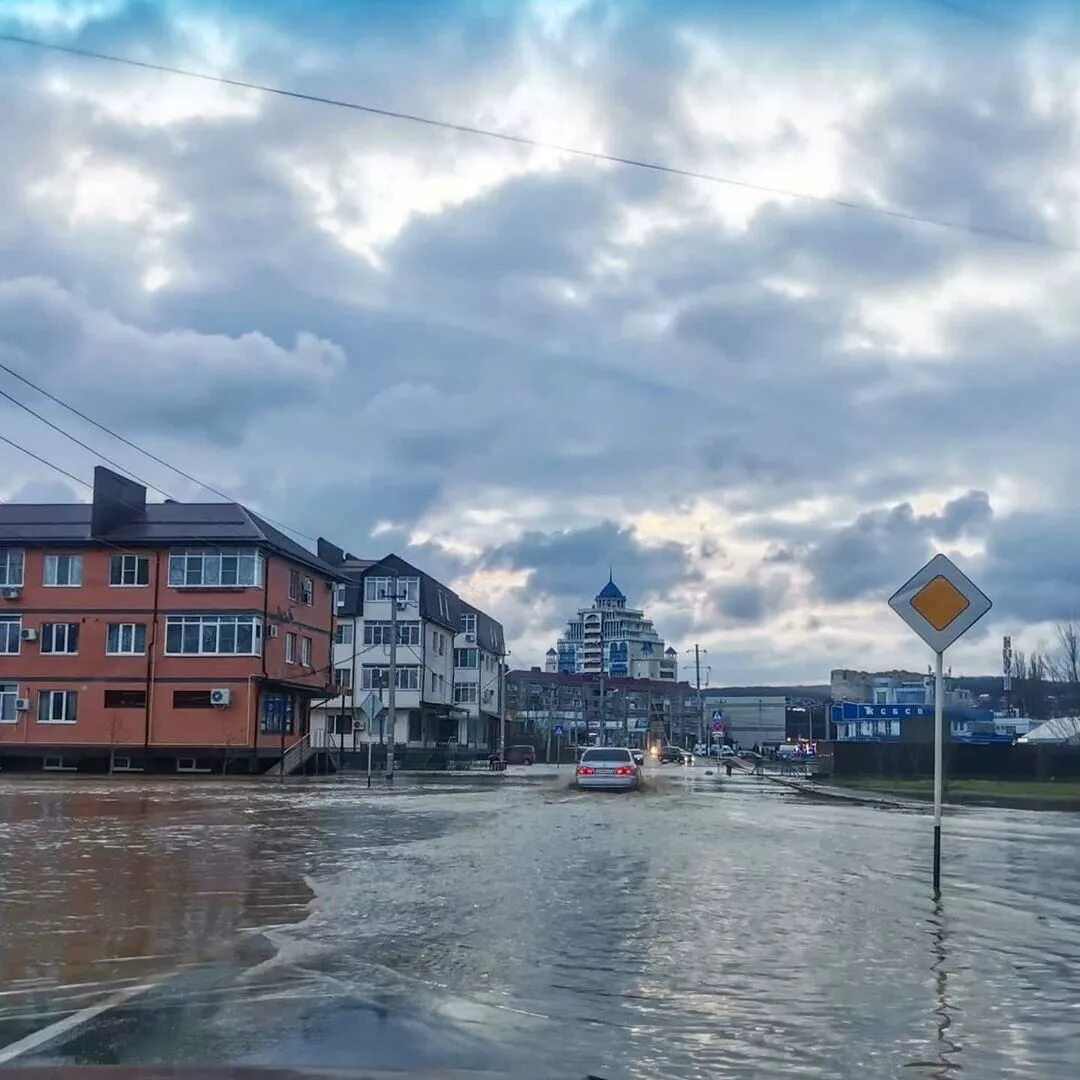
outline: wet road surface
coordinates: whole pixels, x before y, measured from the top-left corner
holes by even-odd
[[[744,775],[721,779],[677,770],[639,794],[576,793],[554,778],[405,781],[389,792],[353,779],[306,784],[17,779],[0,780],[0,1064],[205,1063],[483,1069],[524,1077],[951,1076],[1073,1077],[1080,1043],[1080,816],[975,809],[953,812],[946,825],[945,899],[935,905],[929,893],[929,829],[926,814],[809,800]]]

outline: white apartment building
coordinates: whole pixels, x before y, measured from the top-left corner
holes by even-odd
[[[315,705],[311,714],[312,745],[343,745],[344,749],[387,741],[392,736],[395,745],[415,748],[448,745],[479,748],[490,745],[490,731],[482,716],[492,701],[501,703],[497,662],[492,670],[491,655],[502,657],[502,627],[477,609],[463,603],[450,588],[393,554],[379,560],[358,559],[321,540],[320,555],[350,580],[337,593],[331,682],[341,693]],[[395,715],[392,725],[389,715],[389,668],[394,619],[397,627]],[[469,633],[462,631],[467,611],[479,627],[471,633],[486,643],[468,641]],[[493,687],[497,691],[494,697],[486,696]]]
[[[547,653],[545,670],[549,673],[609,675],[613,677],[660,680],[675,682],[678,677],[677,651],[673,648],[664,649],[664,642],[642,610],[627,608],[627,598],[609,577],[609,581],[596,596],[592,606],[579,609],[576,616],[568,621],[566,632]]]
[[[472,746],[494,746],[505,693],[504,669],[505,647],[502,626],[478,609],[462,601],[460,605],[459,627],[454,643],[454,705],[465,714],[465,740],[462,744]]]

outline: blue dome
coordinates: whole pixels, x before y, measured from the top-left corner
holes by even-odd
[[[625,599],[624,595],[609,577],[609,581],[597,595],[596,599]]]

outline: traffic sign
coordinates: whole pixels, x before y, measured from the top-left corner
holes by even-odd
[[[557,737],[562,737],[564,734],[564,729],[562,725],[556,725],[553,729],[553,734]]]
[[[945,555],[937,554],[889,599],[889,606],[937,653],[942,652],[974,625],[992,606],[991,600]]]
[[[376,720],[383,711],[385,707],[380,697],[377,693],[371,692],[360,703],[361,710],[372,720]]]

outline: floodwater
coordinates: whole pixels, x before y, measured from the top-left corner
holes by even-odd
[[[950,1077],[1075,1077],[1080,1050],[1080,815],[959,809],[946,818],[944,898],[935,904],[929,890],[930,827],[926,814],[805,799],[746,776],[720,780],[700,772],[635,795],[576,793],[554,779],[404,780],[390,792],[354,779],[281,785],[270,782],[10,779],[0,782],[0,1064],[209,1063],[482,1069],[520,1077]]]

